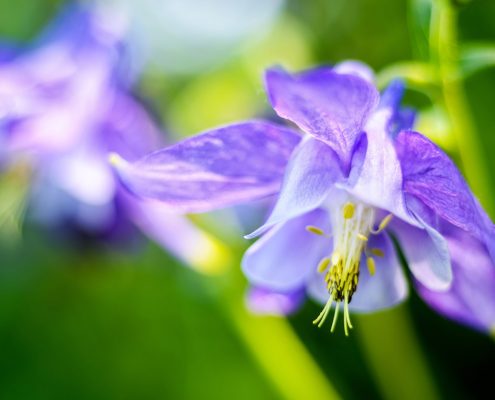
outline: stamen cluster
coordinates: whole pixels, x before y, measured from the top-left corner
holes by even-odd
[[[341,303],[344,305],[344,327],[346,335],[348,335],[348,329],[352,327],[348,307],[358,286],[360,270],[360,264],[363,252],[367,255],[367,266],[371,275],[375,274],[375,262],[372,255],[383,256],[383,252],[379,249],[371,249],[368,253],[367,248],[369,234],[378,234],[387,226],[391,218],[391,214],[384,218],[377,230],[373,229],[375,217],[375,208],[359,202],[348,201],[331,212],[334,235],[334,250],[331,256],[323,258],[318,265],[318,272],[322,273],[326,271],[324,278],[329,298],[322,311],[313,323],[321,327],[326,319],[334,301],[335,303],[335,311],[331,331],[334,331]],[[307,231],[317,234],[325,234],[322,230],[316,227],[308,226]]]

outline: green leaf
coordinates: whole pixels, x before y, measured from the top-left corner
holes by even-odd
[[[431,0],[410,0],[409,3],[408,22],[411,38],[412,45],[415,57],[422,60],[429,60],[429,47],[430,25],[430,20],[432,3]]]
[[[438,76],[436,68],[425,62],[406,61],[408,62],[401,62],[390,65],[377,74],[377,83],[379,87],[384,87],[392,80],[396,78],[403,78],[409,85],[419,89],[437,85],[438,81]]]
[[[495,67],[495,44],[491,43],[477,43],[475,44],[468,44],[461,47],[460,52],[460,68],[463,76],[466,77],[474,74],[484,69],[488,68]]]

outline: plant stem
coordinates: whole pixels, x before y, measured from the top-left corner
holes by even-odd
[[[462,77],[459,68],[459,60],[457,38],[457,10],[448,0],[437,0],[433,5],[431,19],[432,17],[430,44],[432,62],[438,63],[441,88],[446,112],[451,122],[452,132],[457,143],[457,147],[466,177],[476,195],[485,209],[491,216],[495,215],[495,203],[490,192],[490,179],[485,158],[480,139],[477,133],[469,110],[469,106],[464,91]]]
[[[244,280],[238,268],[232,267],[239,264],[238,249],[235,245],[227,246],[218,241],[208,254],[210,261],[219,265],[215,268],[225,273],[210,277],[217,288],[215,298],[226,318],[232,325],[239,337],[274,387],[282,399],[293,400],[319,400],[323,399],[336,400],[341,398],[287,321],[284,317],[264,316],[257,316],[252,314],[247,310],[244,298],[245,287]],[[189,259],[190,265],[199,272],[205,273],[212,268],[205,269],[203,265],[205,261],[199,266],[197,259]]]
[[[305,399],[306,400],[337,399],[341,398],[337,393],[292,329],[286,319],[282,317],[258,317],[250,314],[243,303],[230,301],[224,305],[229,318],[233,323],[239,335],[249,349],[256,360],[265,372],[284,399],[293,400]]]
[[[426,400],[439,398],[426,361],[414,332],[406,304],[391,310],[371,315],[357,316],[358,326],[356,330],[370,368],[384,398],[392,400],[396,399],[409,400],[419,399]]]

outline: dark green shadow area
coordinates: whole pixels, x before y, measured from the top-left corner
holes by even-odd
[[[17,250],[2,249],[0,259],[0,399],[196,399],[200,398],[223,399],[268,399],[277,398],[269,384],[221,314],[208,287],[195,272],[184,269],[153,245],[140,254],[91,256],[58,253],[38,237],[34,237]]]

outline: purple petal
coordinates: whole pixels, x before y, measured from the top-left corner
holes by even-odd
[[[158,124],[154,121],[145,107],[136,99],[127,93],[119,92],[115,97],[113,102],[106,115],[100,129],[102,145],[108,152],[115,152],[128,161],[134,161],[157,149],[163,147],[164,138],[159,129]]]
[[[361,263],[359,281],[356,293],[354,295],[350,304],[350,309],[355,312],[370,312],[393,307],[405,299],[408,295],[408,285],[395,249],[390,237],[385,233],[378,236],[372,236],[368,244],[369,249],[376,248],[380,249],[384,253],[384,257],[373,257],[375,261],[375,274],[371,276],[365,262],[364,257]]]
[[[159,200],[173,209],[185,212],[201,212],[249,201],[276,193],[280,188],[287,161],[290,155],[300,138],[298,134],[281,126],[261,121],[251,121],[218,128],[182,141],[174,145],[155,152],[133,163],[129,163],[114,154],[112,160],[115,168],[125,186],[132,192],[141,197]]]
[[[419,133],[409,131],[400,133],[396,140],[396,148],[401,162],[404,184],[404,192],[418,199],[437,214],[440,218],[469,233],[482,242],[488,247],[491,255],[495,260],[495,228],[474,197],[462,176],[454,164],[443,151],[428,139]]]
[[[56,157],[52,157],[48,159],[38,168],[38,172],[41,176],[83,203],[95,205],[100,205],[111,203],[115,195],[116,183],[113,173],[106,160],[103,152],[98,148],[89,143],[81,143],[79,146]]]
[[[494,331],[495,323],[495,267],[483,245],[465,233],[457,236],[448,238],[448,244],[452,259],[454,280],[450,289],[446,292],[438,292],[430,290],[417,281],[418,293],[431,307],[448,317],[486,332]]]
[[[400,79],[394,79],[381,94],[379,108],[384,109],[398,110],[400,106],[405,90],[405,86],[404,82]]]
[[[176,257],[184,262],[189,266],[196,266],[204,267],[201,263],[210,256],[215,249],[210,237],[203,232],[185,217],[185,216],[172,212],[160,202],[140,199],[126,192],[122,192],[121,194],[129,217],[142,232]]]
[[[277,291],[290,291],[298,289],[304,285],[309,275],[316,269],[319,262],[325,255],[331,254],[332,239],[324,236],[318,236],[305,230],[308,225],[316,226],[326,232],[330,232],[329,216],[324,210],[317,209],[278,226],[266,234],[247,250],[242,261],[242,267],[251,284]]]
[[[337,180],[341,172],[334,152],[326,144],[311,138],[307,138],[301,143],[293,154],[289,162],[278,201],[266,223],[245,238],[250,239],[260,235],[274,225],[310,211],[321,205],[328,195],[332,188],[332,184]]]
[[[448,289],[452,282],[452,274],[450,258],[446,239],[437,231],[427,224],[423,223],[424,229],[417,228],[403,223],[396,222],[391,226],[398,239],[409,267],[415,278],[428,288],[439,291],[444,291]]]
[[[405,89],[405,83],[400,79],[394,79],[381,94],[379,109],[387,109],[391,111],[391,117],[386,126],[387,130],[392,137],[394,137],[402,130],[407,130],[412,129],[416,118],[416,113],[413,109],[407,108],[401,108],[401,103]]]
[[[375,275],[371,276],[367,268],[365,258],[361,261],[358,286],[356,291],[349,306],[352,311],[365,313],[375,311],[392,307],[404,300],[408,294],[408,286],[393,244],[387,234],[382,234],[370,238],[369,248],[377,248],[383,251],[385,257],[374,257],[375,261]],[[328,300],[329,296],[323,275],[315,273],[312,277],[308,284],[308,291],[311,297],[323,304]]]
[[[119,52],[122,46],[121,39],[122,32],[117,32],[112,15],[108,20],[87,10],[82,6],[74,6],[67,9],[37,42],[37,46],[21,52],[0,67],[0,113],[5,120],[9,121],[6,135],[8,139],[5,144],[12,151],[27,151],[41,154],[63,151],[78,145],[81,140],[91,134],[95,124],[103,116],[114,96],[113,85],[116,79],[116,70],[122,67],[122,61]]]
[[[277,114],[294,122],[302,129],[316,138],[325,142],[335,151],[339,158],[343,169],[347,171],[352,157],[352,149],[368,118],[377,105],[379,96],[374,86],[357,76],[336,73],[329,68],[321,68],[298,74],[292,75],[280,68],[268,69],[266,76],[266,86],[270,101]]]
[[[395,112],[388,124],[388,129],[391,135],[395,138],[400,131],[405,130],[409,130],[413,129],[416,121],[416,110],[409,108],[403,108]]]
[[[364,161],[360,166],[353,167],[348,182],[338,186],[365,202],[376,207],[386,210],[410,224],[419,225],[415,219],[411,216],[406,206],[402,188],[402,170],[392,140],[389,136],[386,126],[390,118],[391,112],[386,108],[375,113],[366,125],[367,139],[367,146]]]
[[[246,300],[246,303],[251,312],[261,315],[287,315],[296,311],[300,306],[304,300],[304,290],[299,290],[291,292],[278,292],[258,287],[251,287],[248,292]]]

